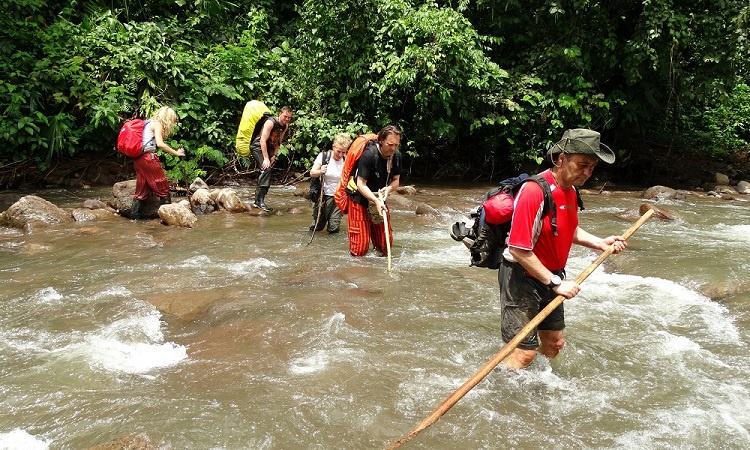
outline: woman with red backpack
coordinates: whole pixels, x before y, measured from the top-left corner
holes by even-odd
[[[175,150],[163,141],[172,134],[175,126],[179,119],[175,111],[171,107],[163,106],[147,121],[143,131],[143,154],[134,160],[134,166],[136,173],[136,188],[131,208],[130,218],[134,220],[140,219],[143,206],[152,192],[160,199],[160,204],[166,204],[171,203],[171,199],[167,177],[156,154],[157,148],[175,156],[182,157],[186,155],[183,148]]]

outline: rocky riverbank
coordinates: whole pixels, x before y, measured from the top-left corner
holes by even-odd
[[[738,151],[727,157],[714,159],[654,150],[648,157],[635,160],[623,158],[613,166],[602,165],[596,169],[594,178],[600,180],[599,185],[606,183],[608,189],[617,189],[619,185],[641,188],[657,185],[667,186],[676,189],[710,191],[716,184],[735,186],[741,181],[750,181],[750,156],[747,151]],[[6,164],[0,168],[0,189],[13,190],[35,190],[47,188],[85,188],[89,186],[111,186],[118,182],[135,178],[132,162],[127,157],[111,152],[82,155],[53,162],[49,168],[41,170],[34,161],[28,160]],[[230,163],[227,167],[214,169],[203,178],[211,185],[254,183],[258,173],[254,167],[238,171],[235,164]],[[305,178],[303,171],[279,166],[273,184],[292,183]],[[405,175],[404,182],[419,184],[419,180],[410,179]],[[444,180],[450,183],[470,180]],[[435,183],[441,180],[420,180]],[[597,185],[594,179],[589,184]],[[717,173],[724,175],[717,179]]]
[[[746,201],[750,192],[750,159],[741,153],[736,153],[729,161],[689,158],[668,158],[668,155],[655,156],[649,163],[648,167],[634,163],[623,168],[607,167],[598,168],[594,178],[586,186],[591,192],[603,194],[620,191],[646,191],[650,186],[653,195],[646,193],[646,198],[663,198],[684,197],[686,192],[721,197],[730,200]],[[128,201],[135,187],[125,181],[135,179],[132,162],[116,153],[61,161],[46,170],[41,170],[34,164],[24,162],[8,165],[0,169],[0,182],[6,191],[0,191],[0,211],[5,211],[29,192],[60,188],[86,189],[95,186],[113,186],[115,201],[107,206],[110,210],[128,216]],[[245,186],[254,184],[258,172],[252,168],[241,172],[231,166],[222,170],[217,169],[207,177],[210,184],[220,187]],[[220,201],[218,207],[216,198],[209,198],[208,185],[204,185],[204,194],[195,200],[199,207],[242,209],[228,204],[241,204],[236,199],[232,202]],[[305,179],[305,173],[279,169],[274,184],[288,184],[297,183]],[[73,212],[83,219],[91,215],[82,211],[102,209],[96,206],[84,205],[84,209]],[[150,217],[156,217],[156,206],[152,205],[152,213]],[[405,177],[403,181],[420,184],[418,180],[410,180]],[[175,183],[174,189],[186,190],[185,186],[179,186]],[[440,183],[440,180],[426,180],[431,184]],[[301,190],[305,189],[306,183],[302,182],[299,186]],[[642,169],[640,173],[633,173],[638,167]],[[452,185],[457,180],[445,180]],[[202,210],[198,213],[206,213],[211,211]],[[191,204],[191,209],[195,209],[196,204]]]

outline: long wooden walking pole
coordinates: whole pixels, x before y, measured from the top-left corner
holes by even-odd
[[[390,239],[389,231],[388,214],[387,209],[383,211],[382,210],[381,214],[384,220],[384,227],[386,244],[387,252],[387,273],[392,276],[391,269],[391,260],[392,262]],[[385,202],[385,198],[382,191],[378,191],[378,195],[381,201]]]
[[[318,206],[316,219],[311,234],[310,239],[306,245],[309,246],[313,240],[322,214],[322,207],[324,196],[324,189],[325,175],[321,173],[321,182],[320,180],[321,185],[320,192],[318,200]]]
[[[190,191],[190,186],[188,182],[186,167],[186,160],[182,158],[182,163],[183,181],[185,182],[186,188],[186,195],[189,202],[191,212],[192,210],[193,212],[193,200]],[[180,147],[181,150],[184,150],[184,147]],[[183,158],[186,158],[186,154],[185,157]]]
[[[444,401],[429,415],[405,436],[392,444],[388,449],[392,450],[409,441],[420,432],[434,423],[467,393],[483,379],[518,346],[523,339],[529,334],[558,306],[566,299],[562,295],[558,295],[548,306],[541,311],[509,342],[468,380]],[[614,252],[614,244],[607,249],[575,279],[578,284],[582,283],[596,268]],[[621,236],[626,240],[647,221],[654,213],[653,209],[650,209]]]

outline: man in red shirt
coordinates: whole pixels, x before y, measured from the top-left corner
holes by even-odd
[[[556,227],[552,223],[553,212],[542,215],[544,196],[541,186],[534,182],[525,182],[516,196],[513,216],[508,242],[498,274],[502,309],[501,329],[503,340],[509,342],[543,309],[559,294],[568,299],[579,294],[580,286],[573,280],[566,280],[564,270],[572,243],[605,252],[613,243],[617,254],[627,246],[622,236],[596,237],[578,226],[578,205],[576,188],[583,185],[592,174],[595,167],[600,160],[611,165],[616,157],[610,148],[600,143],[600,133],[586,129],[565,130],[564,137],[549,149],[547,156],[554,167],[539,174],[548,181],[556,210]],[[557,356],[564,343],[564,309],[562,303],[525,338],[503,362],[510,368],[524,368],[532,362],[538,352],[550,358]]]

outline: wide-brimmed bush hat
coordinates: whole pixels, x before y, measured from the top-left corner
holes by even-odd
[[[600,133],[589,129],[569,129],[564,132],[562,139],[553,145],[547,152],[547,156],[554,160],[554,156],[562,152],[569,154],[585,154],[597,156],[602,161],[611,165],[615,160],[615,153],[608,147],[600,142]]]

